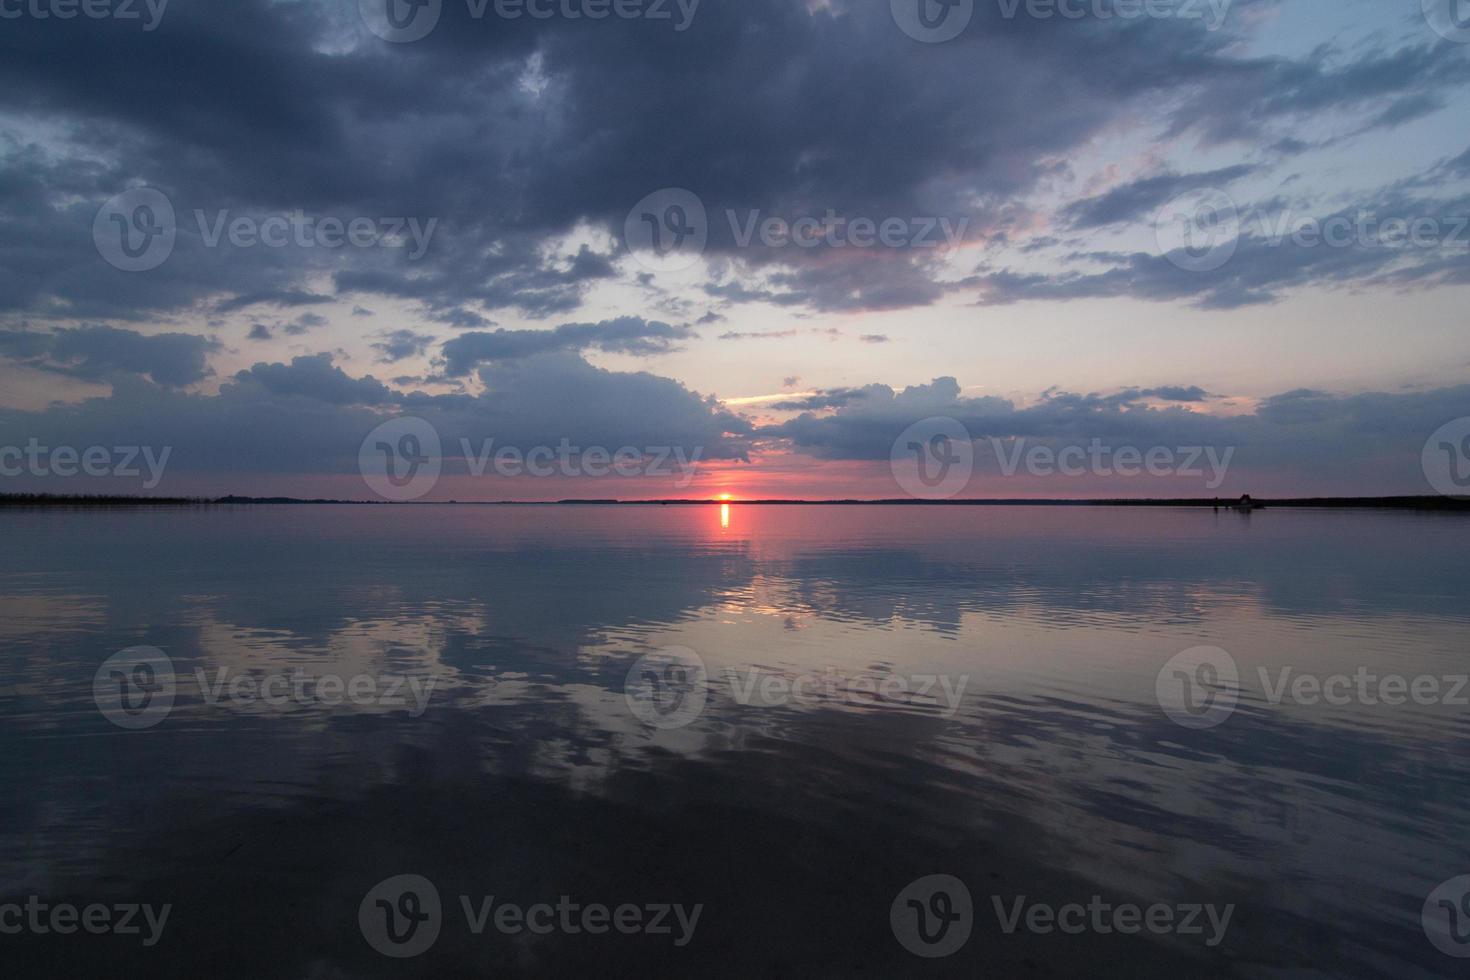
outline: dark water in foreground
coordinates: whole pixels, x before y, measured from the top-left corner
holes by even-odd
[[[1453,690],[1470,668],[1470,519],[1409,513],[998,508],[757,508],[716,508],[309,508],[0,513],[0,781],[0,906],[0,974],[331,978],[421,976],[1466,976],[1470,947],[1470,902],[1452,879],[1470,873],[1470,689]],[[123,935],[49,917],[58,905],[117,922],[132,903],[168,919]],[[1217,652],[1170,660],[1199,646],[1227,652],[1240,677],[1233,712]]]

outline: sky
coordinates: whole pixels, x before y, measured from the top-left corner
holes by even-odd
[[[1429,494],[1470,487],[1470,4],[1463,0],[80,0],[0,0],[0,491],[295,496],[374,500],[550,500],[568,498],[1012,498]]]

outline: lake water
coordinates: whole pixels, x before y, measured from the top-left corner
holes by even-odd
[[[1465,976],[1470,950],[1470,869],[1470,690],[1455,688],[1470,669],[1470,519],[1394,512],[1033,507],[661,507],[258,507],[0,512],[0,778],[0,902],[11,902],[0,947],[9,974],[287,977],[476,976]],[[119,918],[140,905],[137,933],[93,935],[54,908]]]

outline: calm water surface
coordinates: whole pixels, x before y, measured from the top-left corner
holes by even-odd
[[[114,975],[256,977],[666,975],[776,976],[1466,976],[1470,961],[1442,955],[1428,939],[1420,915],[1433,888],[1470,870],[1470,707],[1444,703],[1390,705],[1270,695],[1281,677],[1352,675],[1452,678],[1470,671],[1470,519],[1397,513],[1075,508],[728,507],[246,507],[193,510],[0,512],[0,778],[0,900],[172,906],[156,945],[118,935],[0,935],[0,955],[21,977],[103,969]],[[553,905],[564,895],[579,903],[703,906],[692,935],[471,930],[460,901]],[[1224,934],[1005,931],[1000,914],[1023,904],[1234,905]],[[919,959],[895,937],[890,906],[911,881],[933,874],[954,875],[971,893],[972,936],[953,956]],[[403,874],[431,880],[443,904],[438,939],[413,959],[384,957],[365,937],[358,912],[378,883]],[[1239,704],[1214,728],[1184,727],[1160,706],[1156,682],[1171,657],[1201,645],[1226,650],[1240,671]],[[132,731],[100,709],[93,681],[109,656],[140,645],[161,650],[174,674],[173,708]],[[377,684],[378,695],[252,697],[264,680],[331,677]],[[665,671],[665,657],[703,665],[704,674]]]

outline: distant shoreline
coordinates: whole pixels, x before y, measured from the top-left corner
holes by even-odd
[[[398,503],[375,501],[230,496],[218,498],[197,498],[84,495],[0,494],[0,508],[11,507],[92,509],[97,508],[268,506],[442,507],[448,506],[507,507],[610,506],[706,506],[731,503],[741,506],[895,506],[942,507],[988,506],[1115,507],[1178,507],[1238,509],[1235,498],[1073,499],[964,499],[933,501],[910,499],[848,499],[662,500],[571,499],[556,501],[443,501]],[[1438,496],[1391,496],[1379,497],[1256,498],[1251,509],[1383,509],[1470,512],[1470,499]]]

